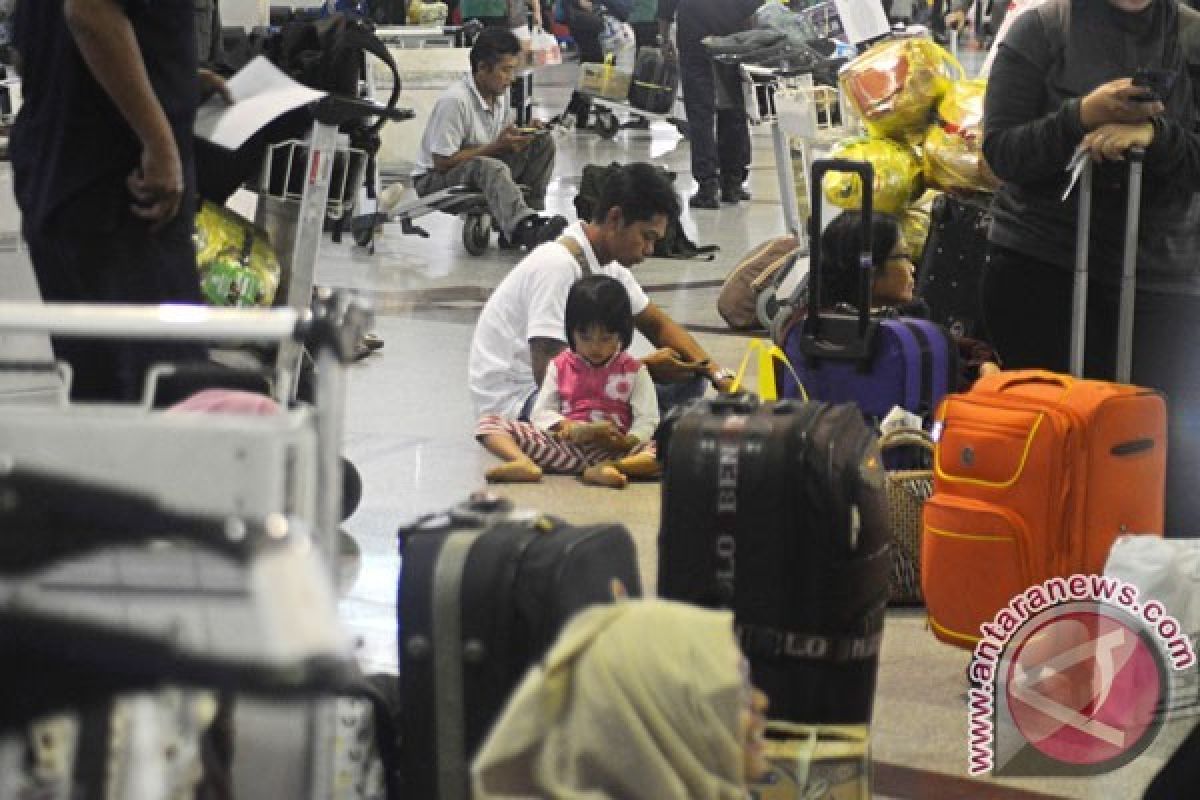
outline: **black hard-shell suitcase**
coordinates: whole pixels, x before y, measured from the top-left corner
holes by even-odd
[[[855,406],[790,401],[761,405],[750,395],[732,395],[698,403],[679,414],[669,414],[660,430],[659,453],[665,456],[662,519],[659,541],[658,595],[704,606],[733,608],[741,645],[752,665],[754,682],[770,696],[772,718],[812,724],[860,724],[870,720],[891,564],[886,493],[877,440]]]
[[[512,691],[530,665],[543,655],[565,622],[580,609],[624,596],[642,595],[634,543],[624,526],[613,524],[578,527],[532,512],[516,512],[508,501],[489,495],[480,495],[446,513],[429,516],[400,531],[401,576],[398,594],[403,796],[442,800],[467,797],[468,764]]]
[[[982,277],[986,265],[988,232],[991,222],[990,195],[953,196],[943,193],[934,200],[931,216],[931,228],[918,274],[917,294],[930,306],[930,318],[958,336],[985,340],[980,294]]]

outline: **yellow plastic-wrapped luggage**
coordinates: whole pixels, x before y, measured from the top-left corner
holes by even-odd
[[[907,133],[923,130],[930,120],[934,107],[946,92],[951,82],[963,76],[963,69],[952,55],[928,39],[913,38],[889,40],[876,45],[843,67],[838,80],[843,93],[873,135],[901,138]]]
[[[995,188],[995,179],[987,168],[982,155],[983,121],[983,108],[986,83],[985,79],[954,81],[937,107],[937,123],[930,126],[925,138],[923,150],[925,177],[930,184],[946,190],[962,189],[966,190],[989,191]]]
[[[920,160],[911,148],[901,143],[888,139],[864,137],[855,137],[838,142],[830,157],[870,162],[874,170],[874,211],[899,214],[923,191]],[[822,187],[826,198],[835,205],[847,209],[861,208],[861,181],[857,175],[830,172],[825,176]]]
[[[195,239],[202,292],[209,303],[215,306],[248,307],[272,305],[281,277],[281,266],[265,232],[229,209],[205,201],[196,215]]]
[[[929,235],[931,224],[931,208],[932,200],[939,193],[927,191],[919,200],[904,210],[899,217],[901,230],[909,253],[914,264],[920,265]]]

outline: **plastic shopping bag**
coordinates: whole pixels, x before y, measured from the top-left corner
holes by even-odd
[[[874,209],[879,212],[899,214],[923,192],[920,161],[910,147],[887,138],[854,137],[838,143],[830,156],[836,158],[869,162],[874,168]],[[823,179],[824,196],[833,204],[846,209],[859,209],[861,205],[861,180],[856,174],[829,172]]]
[[[537,66],[557,65],[562,63],[562,52],[556,37],[540,28],[534,30],[531,40],[532,61]]]
[[[202,292],[210,305],[238,307],[272,306],[281,276],[281,266],[265,232],[227,208],[204,201],[196,216],[195,241]]]
[[[963,68],[952,55],[928,39],[895,39],[878,44],[849,63],[841,71],[839,81],[843,93],[873,135],[902,139],[912,132],[924,132],[935,106],[941,99],[953,81],[963,77]]]
[[[982,155],[983,121],[983,108],[986,80],[975,79],[954,82],[938,105],[937,122],[929,128],[924,141],[923,153],[926,179],[934,186],[949,190],[960,189],[991,192],[997,184],[993,175],[987,167]]]
[[[611,55],[614,64],[618,70],[632,74],[635,67],[636,55],[636,37],[632,28],[628,23],[624,23],[609,15],[603,15],[604,29],[601,33],[599,38],[604,54]]]

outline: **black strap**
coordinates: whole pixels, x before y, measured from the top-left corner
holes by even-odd
[[[936,410],[933,407],[933,364],[932,345],[921,326],[908,320],[900,319],[899,321],[909,330],[919,345],[920,353],[921,379],[919,404],[917,412],[921,414],[929,414]],[[947,383],[947,390],[951,390],[952,384]]]
[[[586,255],[581,244],[573,236],[562,236],[556,241],[571,253],[580,267],[584,277],[590,277],[593,273]]]
[[[386,45],[367,27],[365,22],[361,22],[354,29],[356,34],[353,41],[362,47],[364,51],[376,56],[388,66],[392,74],[393,86],[386,108],[390,111],[395,109],[398,103],[401,90],[401,79],[397,64]],[[385,116],[381,116],[368,130],[372,133],[378,133],[388,121]],[[365,69],[370,69],[369,65],[364,64]]]

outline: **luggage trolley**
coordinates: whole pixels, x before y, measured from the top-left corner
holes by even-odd
[[[799,142],[801,175],[809,176],[812,162],[849,132],[846,123],[852,113],[835,88],[815,84],[810,70],[792,70],[785,66],[770,68],[741,63],[744,91],[755,93],[758,116],[753,122],[771,125],[776,169],[785,229],[801,243],[800,255],[790,269],[781,270],[771,285],[759,293],[757,311],[759,321],[769,330],[786,319],[795,303],[804,295],[804,277],[795,269],[803,258],[806,262],[808,249],[807,215],[801,209],[796,192],[796,165],[793,155],[793,138]]]
[[[278,296],[286,307],[300,311],[307,309],[311,303],[322,234],[327,216],[340,220],[352,214],[359,188],[364,184],[368,158],[364,151],[349,147],[346,136],[339,133],[339,126],[351,121],[381,115],[392,121],[412,119],[413,111],[399,108],[389,110],[370,101],[330,96],[310,105],[315,120],[308,140],[289,140],[270,146],[264,164],[254,222],[267,232],[280,260],[282,278]],[[304,343],[289,339],[281,344],[277,358],[277,366],[288,369],[293,379],[292,397],[298,385]]]
[[[628,103],[597,95],[587,95],[593,104],[596,121],[596,132],[606,139],[614,139],[622,128],[617,116],[618,113],[624,113],[651,122],[665,122],[674,126],[680,135],[686,139],[688,132],[686,118],[674,113],[659,114],[641,109]]]
[[[601,64],[587,63],[581,64],[576,90],[589,99],[595,119],[594,130],[606,139],[614,139],[621,127],[616,114],[624,113],[651,123],[655,121],[666,122],[674,126],[681,136],[688,137],[687,124],[684,115],[676,113],[681,102],[677,86],[671,105],[671,111],[663,113],[652,112],[633,105],[628,99],[635,72],[630,74],[620,70],[610,63]]]
[[[363,305],[337,294],[320,299],[313,313],[285,309],[255,311],[183,306],[106,306],[0,303],[0,334],[216,342],[307,343],[318,359],[316,402],[261,416],[151,410],[155,381],[172,367],[152,370],[141,405],[70,404],[68,368],[58,401],[9,404],[0,418],[0,522],[6,544],[0,550],[0,639],[21,644],[7,656],[45,669],[19,669],[5,678],[10,692],[0,704],[0,721],[40,717],[40,695],[53,702],[82,676],[103,689],[138,692],[118,699],[118,712],[89,727],[87,712],[72,714],[34,743],[33,760],[50,770],[42,797],[67,798],[84,762],[99,762],[104,785],[147,787],[178,780],[178,742],[204,730],[201,696],[190,689],[174,694],[153,691],[170,684],[303,699],[297,753],[283,777],[295,785],[281,796],[312,798],[347,796],[334,790],[346,760],[337,736],[334,701],[318,695],[341,691],[358,677],[348,637],[338,623],[332,571],[341,493],[339,449],[344,405],[344,369],[372,315]],[[0,736],[0,765],[20,763],[21,736]],[[1,800],[21,796],[20,774],[0,767]],[[277,397],[286,398],[287,368],[273,368]],[[124,734],[106,742],[116,719],[124,720]],[[168,792],[132,792],[113,796],[177,796]],[[55,677],[65,689],[51,691]]]
[[[415,168],[414,154],[430,112],[448,83],[469,70],[469,61],[463,48],[482,30],[482,25],[473,19],[463,26],[438,29],[381,28],[377,33],[391,51],[406,81],[407,101],[415,107],[411,118],[422,123],[384,138],[374,179],[374,197],[363,196],[351,224],[355,244],[373,251],[376,229],[385,224],[399,222],[404,234],[428,238],[429,232],[415,222],[421,218],[438,212],[463,217],[462,243],[469,255],[478,256],[487,251],[495,227],[484,194],[464,185],[453,186],[420,197],[412,189],[402,190],[402,185],[408,183]],[[524,68],[516,74],[510,93],[510,103],[515,112],[517,124],[528,124],[532,118],[534,99],[534,69]],[[368,69],[368,93],[373,96],[380,90],[380,75]],[[379,201],[392,192],[401,193],[399,201]]]

